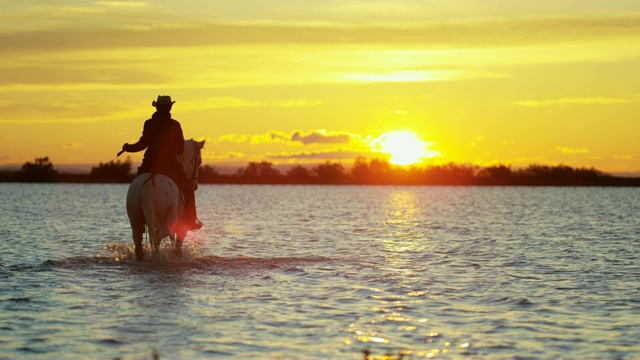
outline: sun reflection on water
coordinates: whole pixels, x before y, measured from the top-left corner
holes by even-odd
[[[386,199],[385,208],[385,217],[382,222],[383,228],[387,230],[383,237],[385,250],[394,253],[411,252],[420,251],[424,245],[425,227],[423,226],[424,220],[423,211],[420,207],[419,200],[414,192],[406,190],[392,192]]]
[[[454,333],[442,334],[437,327],[438,321],[430,322],[430,316],[438,317],[438,295],[430,293],[430,281],[424,281],[426,274],[433,270],[424,266],[424,256],[429,256],[433,251],[429,239],[431,225],[428,218],[428,204],[412,189],[403,188],[387,193],[382,205],[379,221],[381,233],[375,240],[383,250],[380,261],[374,264],[375,272],[371,274],[379,285],[375,287],[367,287],[367,298],[372,302],[366,313],[344,331],[352,335],[344,343],[348,345],[365,347],[366,359],[388,359],[397,358],[390,353],[419,358],[447,357],[454,353],[464,352],[471,345]],[[378,354],[369,353],[369,349],[377,349]]]

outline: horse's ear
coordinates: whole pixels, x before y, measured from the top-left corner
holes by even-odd
[[[204,147],[205,141],[206,140],[203,140],[199,142],[196,141],[196,146],[198,149],[202,149]]]

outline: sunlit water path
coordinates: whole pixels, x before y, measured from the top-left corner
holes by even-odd
[[[167,240],[158,261],[135,262],[124,204],[127,185],[0,184],[0,284],[0,358],[17,359],[115,358],[130,359],[151,358],[154,352],[163,358],[361,359],[366,348],[375,356],[404,354],[406,358],[640,358],[640,259],[640,188],[587,188],[280,186],[201,186],[197,193],[200,216],[206,227],[188,237],[184,257],[175,259]]]

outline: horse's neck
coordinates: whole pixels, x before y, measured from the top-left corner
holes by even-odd
[[[193,156],[193,150],[188,141],[185,141],[184,152],[177,157],[178,161],[181,165],[186,174],[187,172],[188,174],[188,166],[190,162],[190,160]]]

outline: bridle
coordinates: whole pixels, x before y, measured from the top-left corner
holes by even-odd
[[[198,169],[202,161],[201,162],[201,157],[199,153],[199,150],[195,150],[194,155],[191,160],[190,164],[192,167],[192,172],[190,178],[191,181],[196,183],[194,185],[197,190],[198,184]]]

